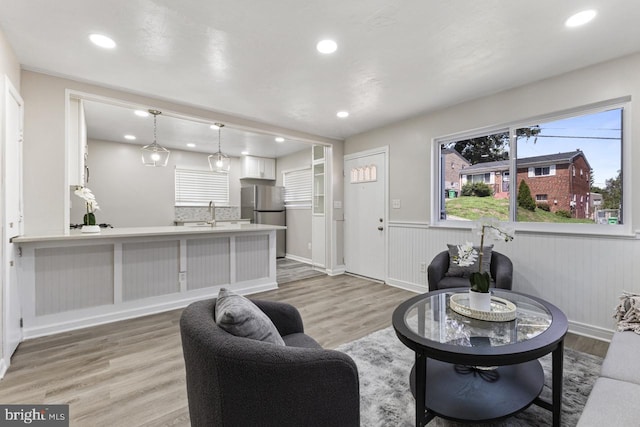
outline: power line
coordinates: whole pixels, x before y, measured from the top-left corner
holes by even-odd
[[[541,135],[539,134],[534,137],[537,138],[556,138],[577,139],[592,139],[613,140],[619,140],[622,138],[620,137],[608,137],[586,136],[571,136],[549,135]]]

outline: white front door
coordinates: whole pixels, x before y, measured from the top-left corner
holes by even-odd
[[[5,96],[3,148],[2,178],[3,182],[4,212],[3,218],[2,249],[3,275],[2,279],[3,289],[3,326],[3,352],[2,357],[7,365],[9,365],[11,356],[22,339],[22,332],[20,324],[21,314],[21,307],[18,292],[16,258],[16,246],[9,242],[11,238],[22,234],[22,157],[23,102],[19,94],[11,84],[9,79],[5,77]]]
[[[386,242],[386,161],[387,155],[385,151],[358,153],[345,156],[344,169],[345,179],[344,204],[345,261],[346,271],[352,273],[384,281],[386,277],[386,258],[385,254]]]

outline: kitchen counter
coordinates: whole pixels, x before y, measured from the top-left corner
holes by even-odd
[[[79,229],[63,234],[20,236],[12,239],[20,255],[16,260],[21,310],[23,319],[23,338],[31,338],[183,307],[196,300],[216,297],[220,288],[225,287],[241,294],[250,294],[277,288],[276,275],[276,231],[287,227],[261,224],[234,224],[224,222],[213,227],[198,225],[147,227],[105,228],[99,233],[82,233]]]
[[[195,234],[239,233],[285,229],[285,226],[281,226],[258,224],[232,223],[222,222],[213,227],[209,225],[200,225],[200,223],[196,223],[180,226],[133,227],[113,228],[102,228],[100,233],[83,233],[79,230],[72,230],[67,234],[28,235],[15,237],[10,241],[13,243],[22,243],[85,240],[154,236],[161,236]]]

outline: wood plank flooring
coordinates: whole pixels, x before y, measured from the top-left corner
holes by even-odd
[[[181,309],[159,314],[26,341],[21,344],[12,359],[11,367],[0,384],[0,402],[4,404],[45,404],[65,403],[70,405],[71,426],[188,426],[189,422],[182,351],[178,325]],[[320,276],[281,285],[280,289],[251,296],[256,298],[289,302],[300,309],[307,332],[327,348],[333,348],[390,325],[392,312],[399,303],[416,294],[349,275],[335,276]],[[567,346],[594,353],[606,352],[606,344],[574,336],[567,338]]]
[[[313,277],[325,275],[324,273],[313,269],[311,265],[285,258],[277,259],[277,283],[281,285],[290,282]]]

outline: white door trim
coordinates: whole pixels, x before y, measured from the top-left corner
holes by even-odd
[[[383,185],[384,191],[384,220],[383,225],[384,229],[383,233],[384,237],[384,253],[383,257],[384,261],[384,281],[387,282],[389,269],[388,242],[389,204],[389,150],[389,145],[379,147],[345,155],[343,157],[343,169],[346,161],[377,154],[384,154],[384,167],[385,169]],[[347,172],[345,169],[344,171],[345,176],[344,181],[344,191],[346,194],[346,186],[349,182],[346,176]],[[351,201],[345,200],[345,206]]]
[[[0,191],[0,199],[3,207],[1,212],[2,230],[1,256],[2,268],[1,284],[2,290],[2,330],[1,345],[2,352],[0,360],[0,378],[2,378],[10,363],[12,352],[16,348],[10,348],[9,335],[9,329],[13,319],[8,318],[12,312],[8,309],[11,304],[17,304],[20,308],[20,301],[16,283],[16,292],[9,293],[9,282],[10,272],[5,270],[10,259],[6,248],[10,247],[8,241],[13,234],[9,235],[7,227],[7,185],[13,185],[18,186],[19,201],[18,207],[18,222],[15,234],[23,235],[22,164],[22,143],[21,143],[23,128],[24,101],[8,77],[4,74],[4,88],[3,99],[4,105],[0,139],[2,143],[2,155],[3,163],[0,167],[3,185]],[[18,182],[8,182],[7,170],[5,165],[7,150],[7,107],[11,100],[17,103],[19,111],[18,124],[18,129],[20,133],[18,145],[16,149],[19,160],[18,169]],[[19,341],[23,340],[21,328],[19,334]],[[14,265],[14,269],[18,267]]]

